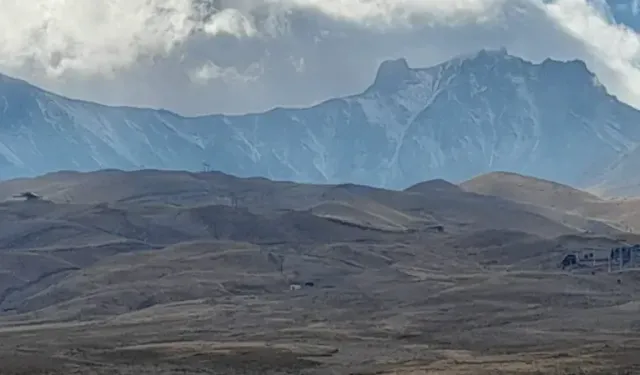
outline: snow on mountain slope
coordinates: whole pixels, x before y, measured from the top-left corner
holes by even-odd
[[[306,109],[275,109],[265,113],[236,116],[211,116],[184,118],[166,111],[111,107],[68,99],[43,91],[24,82],[6,77],[0,78],[0,178],[35,175],[57,170],[70,169],[83,171],[104,168],[134,169],[146,168],[200,170],[205,162],[212,168],[241,176],[261,176],[305,182],[351,182],[395,188],[402,188],[427,179],[441,178],[456,182],[487,172],[498,170],[522,173],[578,186],[592,185],[602,180],[604,172],[637,148],[640,141],[640,113],[608,94],[581,61],[561,62],[548,60],[535,65],[501,51],[482,51],[476,54],[460,57],[431,68],[411,69],[403,58],[382,63],[373,84],[360,95],[333,99]]]

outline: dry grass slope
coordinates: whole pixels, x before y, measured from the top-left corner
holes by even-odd
[[[511,173],[498,172],[482,175],[460,184],[465,191],[491,196],[499,197],[531,206],[531,210],[572,227],[586,230],[590,232],[609,232],[620,231],[634,233],[640,233],[640,200],[631,198],[604,198],[557,183]]]
[[[640,241],[640,237],[624,230],[640,223],[634,202],[603,199],[556,183],[508,174],[485,175],[458,186],[439,180],[424,182],[399,192],[354,185],[306,185],[262,179],[243,179],[219,173],[194,173],[152,170],[129,172],[109,170],[90,173],[64,172],[0,183],[0,242],[0,374],[404,374],[622,374],[639,372],[637,325],[640,272],[632,270],[609,274],[600,268],[589,272],[562,271],[557,265],[566,253],[587,248],[605,251],[618,244]],[[9,198],[26,190],[43,196],[49,201],[17,202]]]

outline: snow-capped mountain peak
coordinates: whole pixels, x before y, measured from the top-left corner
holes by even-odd
[[[402,188],[427,179],[442,178],[455,182],[494,170],[511,171],[581,186],[609,178],[607,172],[614,164],[618,176],[622,175],[640,141],[640,113],[610,96],[582,61],[561,62],[548,60],[536,65],[510,55],[503,49],[462,56],[429,68],[411,68],[403,57],[381,63],[371,86],[358,95],[334,99],[306,109],[279,109],[260,114],[184,118],[166,111],[110,107],[67,99],[38,89],[23,82],[5,77],[0,78],[0,178],[39,174],[62,169],[88,170],[102,168],[162,168],[198,170],[205,164],[222,171],[243,176],[260,176],[309,182],[351,182],[398,188]]]
[[[416,79],[416,72],[410,68],[406,59],[404,58],[397,59],[383,61],[380,65],[373,84],[370,88],[370,90],[385,92],[392,92],[397,90],[408,84],[415,83]]]

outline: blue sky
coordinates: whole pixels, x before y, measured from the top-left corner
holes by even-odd
[[[640,0],[610,0],[606,1],[611,18],[618,22],[626,25],[636,30],[640,30]]]

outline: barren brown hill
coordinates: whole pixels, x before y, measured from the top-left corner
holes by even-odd
[[[612,230],[635,233],[640,233],[640,200],[631,198],[602,198],[587,192],[554,182],[511,173],[496,172],[479,176],[459,185],[466,191],[485,195],[499,197],[531,206],[530,210],[545,216],[553,220],[578,229],[583,229],[593,233]]]
[[[515,201],[561,209],[567,211],[583,211],[588,204],[603,202],[600,198],[596,196],[569,186],[546,180],[507,172],[493,172],[476,177],[460,184],[464,190],[481,194],[497,196]]]
[[[329,202],[341,202],[355,208],[352,214],[361,215],[375,206],[388,212],[399,212],[405,221],[407,216],[447,225],[450,231],[471,226],[475,228],[510,228],[552,236],[566,232],[567,228],[536,213],[532,213],[527,207],[509,200],[484,196],[466,192],[450,184],[453,188],[442,189],[442,181],[424,182],[419,190],[393,191],[351,184],[337,185],[307,185],[290,182],[271,181],[261,178],[243,179],[217,172],[197,173],[149,170],[130,172],[108,170],[91,173],[59,172],[36,178],[15,180],[0,183],[0,198],[9,199],[15,194],[26,191],[34,192],[57,204],[89,205],[111,210],[123,210],[132,214],[151,216],[167,214],[171,209],[186,210],[204,206],[228,206],[245,209],[255,214],[268,216],[286,211],[304,211]],[[499,216],[490,214],[497,209],[503,213]],[[490,215],[491,220],[483,220]]]
[[[640,278],[631,266],[611,274],[602,264],[563,270],[559,264],[568,253],[595,252],[607,254],[612,247],[640,242],[638,237],[620,230],[621,223],[610,219],[615,203],[550,182],[502,174],[485,177],[457,186],[441,180],[423,182],[401,192],[356,185],[307,185],[256,178],[244,179],[216,172],[200,173],[149,170],[130,172],[109,170],[90,173],[63,172],[0,183],[0,315],[0,373],[21,374],[426,374],[540,374],[597,373],[602,369],[632,371],[639,362],[628,354],[640,348],[637,338],[628,334],[635,326]],[[12,196],[28,190],[41,195],[43,200],[19,201]],[[627,206],[627,219],[636,214]]]

